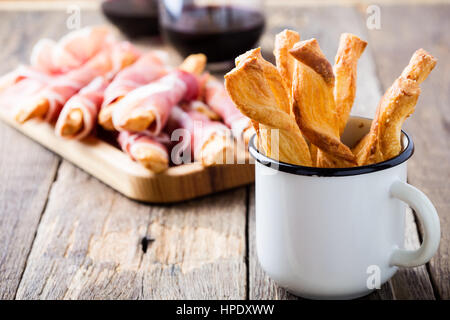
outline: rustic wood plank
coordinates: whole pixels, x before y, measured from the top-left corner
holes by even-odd
[[[2,156],[0,158],[0,280],[0,299],[12,299],[15,294],[25,266],[42,212],[45,206],[49,190],[55,176],[59,161],[56,156],[30,141],[13,130],[1,124],[0,129]]]
[[[302,39],[307,39],[313,37],[317,38],[325,54],[330,61],[334,61],[334,56],[337,49],[339,36],[343,32],[351,32],[360,36],[364,39],[368,39],[368,33],[366,29],[364,19],[354,7],[288,8],[271,8],[268,31],[262,41],[262,46],[267,58],[269,57],[273,47],[273,38],[276,33],[286,28],[294,29],[300,32]],[[434,299],[430,280],[425,267],[423,266],[418,268],[406,270],[400,270],[392,280],[381,288],[363,299],[383,300],[396,298],[401,299]],[[359,63],[358,70],[358,90],[352,114],[373,117],[376,106],[381,96],[381,86],[376,73],[376,69],[369,41],[369,46],[364,53]],[[292,295],[280,288],[266,276],[257,262],[254,240],[254,210],[253,193],[251,193],[249,227],[249,254],[250,264],[249,268],[250,298],[293,299]],[[405,239],[407,247],[419,246],[417,230],[414,220],[410,218],[407,221],[407,231]]]
[[[32,245],[42,212],[46,204],[48,193],[54,179],[59,163],[59,158],[9,127],[0,122],[0,148],[2,152],[0,160],[0,299],[13,299],[15,295]],[[0,42],[2,46],[0,53],[0,75],[10,70],[29,55],[32,44],[46,32],[46,27],[51,26],[55,19],[44,20],[36,19],[35,15],[7,13],[1,12],[0,17]]]
[[[450,209],[449,186],[448,181],[450,177],[450,144],[448,138],[450,134],[450,115],[447,110],[450,103],[449,87],[450,83],[450,66],[448,62],[450,58],[450,52],[449,48],[450,36],[448,32],[450,25],[448,17],[450,13],[450,5],[439,5],[435,6],[385,6],[381,7],[382,30],[374,30],[370,32],[370,41],[383,87],[387,88],[401,72],[415,50],[422,47],[439,59],[437,66],[428,79],[421,85],[422,93],[413,116],[406,121],[405,128],[412,136],[417,150],[409,163],[408,181],[427,194],[436,207],[440,216],[441,226],[441,244],[438,252],[429,264],[432,281],[439,298],[450,299]]]
[[[127,199],[67,162],[63,162],[51,192],[17,295],[18,299],[201,299],[243,299],[246,295],[245,233],[246,189],[242,188],[198,200],[170,206],[148,206]],[[142,240],[145,236],[151,239],[147,244],[146,253],[143,249]]]

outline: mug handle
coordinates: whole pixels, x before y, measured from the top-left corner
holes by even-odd
[[[390,192],[392,196],[401,200],[414,209],[424,229],[424,234],[423,241],[419,249],[413,250],[395,249],[390,258],[390,264],[393,265],[403,267],[415,267],[427,263],[437,251],[440,240],[440,221],[436,209],[426,195],[416,188],[404,182],[397,180],[391,185]]]

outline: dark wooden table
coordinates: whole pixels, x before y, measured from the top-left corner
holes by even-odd
[[[180,298],[195,299],[296,299],[269,279],[260,268],[255,251],[255,228],[254,187],[250,186],[180,204],[163,206],[148,205],[129,200],[59,157],[5,125],[0,124],[0,299],[175,299]],[[369,30],[366,26],[366,6],[346,2],[345,6],[317,6],[271,1],[267,6],[268,24],[261,46],[269,59],[275,34],[285,28],[297,29],[304,39],[316,37],[329,59],[333,62],[340,32],[352,32],[367,40],[369,45],[360,63],[355,113],[371,116],[383,91],[393,82],[416,49],[423,47],[439,59],[437,67],[422,86],[422,93],[415,113],[404,128],[413,136],[417,152],[409,163],[409,182],[424,191],[432,200],[440,214],[442,235],[439,251],[428,265],[399,271],[392,280],[366,298],[371,299],[450,299],[450,190],[448,182],[450,178],[450,50],[450,6],[445,4],[381,5],[381,30]],[[0,3],[0,74],[8,71],[20,62],[26,62],[35,41],[43,36],[57,38],[66,32],[67,13],[62,5],[58,9],[9,7]],[[422,234],[413,215],[410,211],[407,216],[407,248],[419,246]],[[104,22],[96,7],[90,5],[81,12],[82,26]]]

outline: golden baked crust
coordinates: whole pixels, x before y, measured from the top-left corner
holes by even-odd
[[[289,101],[283,81],[275,66],[264,60],[260,53],[260,49],[254,49],[239,57],[236,61],[236,67],[225,76],[225,86],[231,98],[242,113],[259,124],[255,127],[259,137],[258,146],[263,148],[267,156],[284,162],[308,166],[312,165],[308,146],[294,120],[289,114]]]
[[[436,64],[436,59],[424,50],[419,48],[413,55],[408,65],[403,71],[401,75],[386,92],[382,98],[377,108],[376,115],[372,123],[370,131],[359,143],[354,149],[357,159],[358,165],[365,165],[387,160],[398,155],[402,149],[401,138],[401,130],[403,123],[414,111],[420,92],[419,84],[424,81]]]
[[[341,158],[336,157],[319,149],[317,152],[316,159],[316,165],[317,167],[328,168],[345,168],[357,166],[355,162],[348,161]]]
[[[414,111],[414,107],[417,102],[420,92],[419,84],[416,81],[399,77],[388,90],[382,98],[379,105],[369,133],[369,137],[363,140],[364,146],[358,146],[354,149],[360,150],[357,154],[357,161],[359,165],[365,165],[383,161],[398,155],[401,150],[401,142],[400,140],[401,128],[404,121]]]
[[[341,35],[338,50],[335,59],[335,64],[333,68],[335,79],[334,96],[339,128],[339,136],[343,133],[352,107],[354,102],[356,92],[357,64],[360,57],[366,47],[367,43],[351,33],[345,33]],[[327,167],[342,168],[355,166],[355,163],[343,159],[324,152],[319,150],[317,156],[316,166],[321,167]]]
[[[430,54],[426,51],[420,47],[413,55],[407,67],[402,71],[401,77],[408,79],[414,80],[420,84],[426,79],[433,69],[437,63],[437,59]]]
[[[253,66],[262,71],[259,73],[253,73],[254,76],[259,76],[266,79],[268,85],[270,86],[272,94],[276,100],[278,108],[286,113],[290,113],[290,104],[287,93],[288,91],[282,79],[275,66],[273,65],[262,57],[260,48],[256,48],[248,51],[241,55],[236,58],[236,67],[239,68],[243,63],[247,63],[248,66],[245,68],[251,68]],[[254,63],[250,63],[249,60],[254,60]],[[252,117],[249,118],[253,119]]]
[[[119,97],[112,103],[102,108],[99,112],[98,119],[98,123],[106,130],[112,131],[115,130],[112,120],[112,114],[117,102],[123,97]]]
[[[289,52],[295,59],[301,62],[305,65],[311,68],[318,74],[322,77],[326,84],[330,85],[334,85],[334,75],[332,67],[322,52],[316,39],[314,38],[309,40],[298,42]]]
[[[334,74],[331,66],[321,51],[316,39],[311,39],[296,44],[290,52],[297,60],[294,76],[293,89],[293,101],[292,110],[299,128],[309,141],[323,151],[339,158],[352,162],[354,162],[355,158],[351,150],[340,141],[339,128],[333,93],[334,83]]]
[[[288,95],[291,100],[291,92],[293,76],[295,65],[295,59],[289,54],[289,50],[298,42],[300,41],[300,36],[297,32],[290,30],[286,29],[276,35],[274,49],[273,53],[275,57],[276,61],[276,65],[279,72],[285,84],[286,88],[288,88]]]
[[[206,65],[207,59],[206,55],[205,55],[201,53],[197,54],[192,54],[185,58],[184,61],[180,64],[179,69],[193,74],[200,75],[204,70]]]
[[[169,166],[169,162],[168,158],[163,155],[160,151],[154,148],[144,145],[139,145],[134,151],[133,156],[137,162],[138,162],[143,166],[148,169],[156,173],[164,172]]]
[[[356,93],[357,63],[365,48],[367,43],[356,36],[348,33],[341,34],[339,46],[335,60],[334,70],[335,78],[335,83],[334,94],[338,119],[339,119],[339,131],[341,135],[344,130],[353,105]]]

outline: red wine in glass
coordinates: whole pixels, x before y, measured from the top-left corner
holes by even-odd
[[[164,36],[177,50],[181,55],[186,56],[193,53],[202,53],[206,54],[209,63],[232,61],[239,55],[250,49],[254,48],[256,44],[263,32],[265,25],[265,19],[263,14],[258,10],[244,7],[229,5],[212,5],[200,6],[192,4],[186,4],[177,16],[171,16],[170,12],[166,12],[161,23],[161,30]]]
[[[157,0],[108,0],[102,2],[101,8],[105,16],[114,24],[126,35],[131,38],[136,38],[146,36],[152,36],[159,35],[158,10],[158,5]]]

